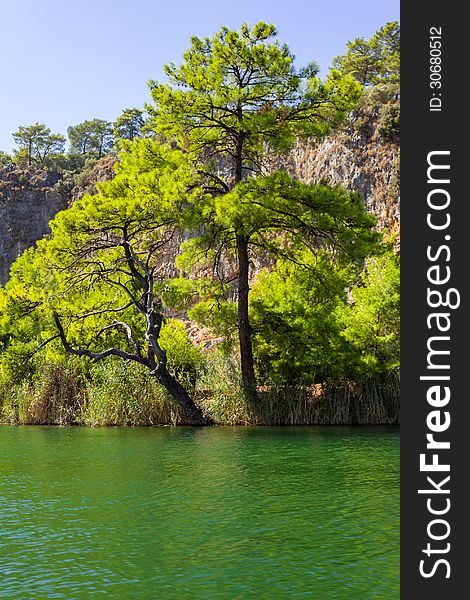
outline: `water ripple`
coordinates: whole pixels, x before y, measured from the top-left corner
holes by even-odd
[[[394,429],[302,428],[109,429],[0,427],[0,597],[9,599],[62,598],[69,600],[94,597],[189,600],[210,598],[215,600],[317,598],[321,600],[398,599],[399,515],[398,431]]]

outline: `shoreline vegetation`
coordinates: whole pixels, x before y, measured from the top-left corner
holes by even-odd
[[[141,109],[126,109],[114,125],[97,119],[68,128],[70,150],[65,154],[65,137],[40,124],[22,127],[13,135],[19,148],[12,158],[0,152],[0,163],[12,176],[22,168],[21,187],[35,171],[56,172],[56,189],[70,192],[68,206],[49,222],[51,232],[16,258],[5,286],[0,288],[0,422],[14,424],[99,425],[214,425],[397,424],[399,420],[399,256],[396,231],[378,228],[377,219],[347,178],[330,184],[322,177],[315,183],[291,175],[281,162],[300,142],[309,148],[341,130],[371,140],[379,148],[396,147],[399,134],[399,23],[387,23],[369,40],[349,41],[346,55],[335,58],[328,76],[322,81],[316,62],[298,70],[288,46],[278,43],[276,27],[262,22],[232,31],[224,27],[210,39],[194,38],[180,65],[166,65],[166,82],[149,81],[152,103]],[[71,191],[89,169],[115,155],[114,174],[98,183],[93,191],[74,197]],[[391,202],[397,189],[391,179],[385,187]],[[358,153],[356,178],[367,157]],[[9,186],[0,180],[0,194]]]
[[[92,380],[76,365],[49,365],[41,377],[0,391],[0,423],[12,425],[41,425],[124,426],[189,425],[182,413],[165,390],[141,370],[137,373],[132,365],[115,362],[108,367],[98,364]],[[371,376],[360,382],[345,381],[306,385],[271,385],[257,387],[258,402],[254,405],[249,403],[243,393],[239,375],[231,365],[224,365],[201,380],[193,395],[208,424],[229,426],[246,425],[398,425],[400,420],[399,379],[398,372]],[[134,377],[128,372],[134,369]]]

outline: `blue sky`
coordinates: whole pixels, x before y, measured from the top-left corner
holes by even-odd
[[[323,75],[327,73],[332,57],[345,51],[346,41],[362,36],[368,38],[387,21],[399,20],[399,0],[281,0],[239,0],[232,2],[216,0],[0,0],[0,45],[2,58],[0,104],[0,150],[11,151],[14,145],[11,135],[20,126],[42,121],[55,133],[66,133],[67,127],[95,117],[113,121],[127,107],[142,107],[150,98],[147,86],[148,79],[162,79],[162,66],[170,61],[179,62],[191,35],[210,36],[224,25],[236,29],[244,20],[253,23],[262,20],[278,25],[280,41],[288,44],[300,67],[315,59],[320,64]]]

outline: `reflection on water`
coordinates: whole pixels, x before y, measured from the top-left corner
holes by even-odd
[[[64,598],[209,599],[213,600],[250,599],[399,599],[399,440],[397,428],[192,428],[108,429],[21,427],[0,427],[0,598]]]

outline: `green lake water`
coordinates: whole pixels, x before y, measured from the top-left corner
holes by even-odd
[[[9,599],[52,598],[80,599],[87,598],[204,600],[247,599],[386,600],[399,598],[399,436],[397,428],[244,428],[106,428],[4,427],[0,427],[0,597]]]

